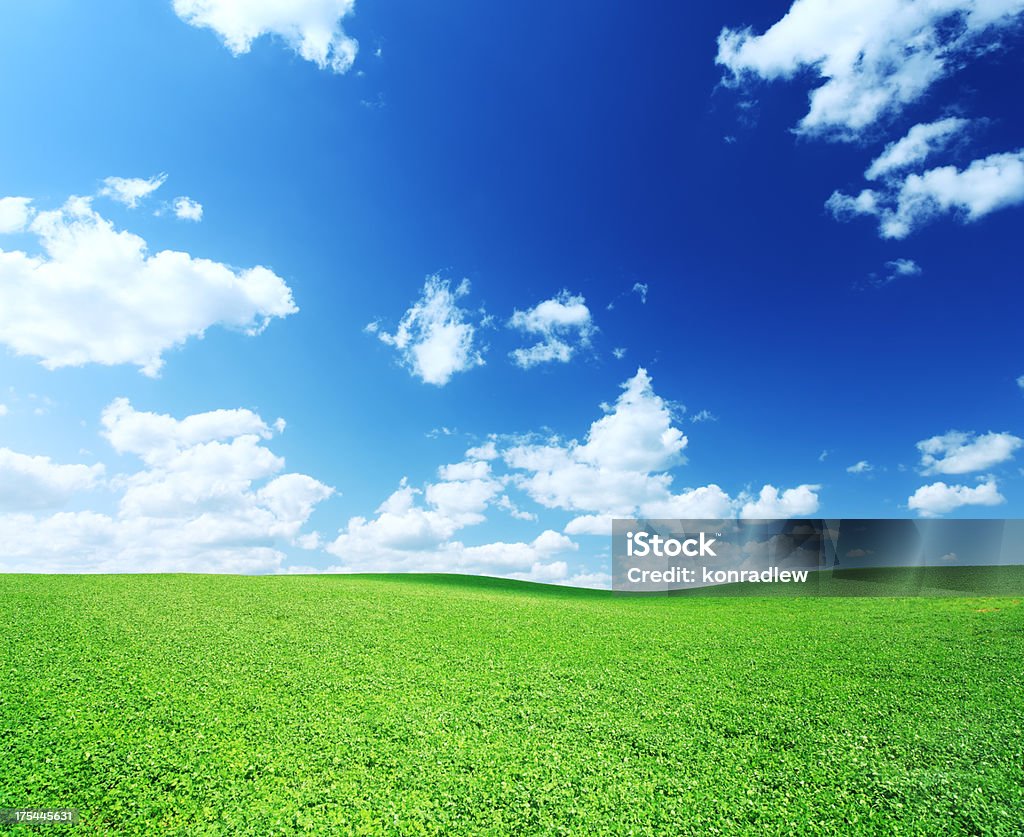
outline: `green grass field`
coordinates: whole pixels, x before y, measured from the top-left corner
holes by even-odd
[[[806,598],[628,597],[494,580],[436,576],[156,576],[1,576],[0,806],[76,807],[82,824],[35,826],[33,833],[322,834],[1024,834],[1024,605],[1015,598]]]

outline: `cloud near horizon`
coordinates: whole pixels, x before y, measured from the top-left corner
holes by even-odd
[[[807,484],[784,490],[765,484],[755,496],[745,490],[733,498],[715,483],[674,492],[671,470],[685,462],[683,453],[689,439],[674,424],[670,406],[654,392],[651,379],[646,370],[640,367],[634,376],[622,385],[623,392],[602,418],[592,423],[583,442],[553,439],[543,444],[516,445],[504,451],[502,456],[515,475],[512,482],[542,507],[579,512],[565,527],[566,534],[610,534],[612,517],[682,518],[785,517],[811,515],[819,508],[818,485]]]
[[[908,507],[923,517],[936,517],[964,506],[993,506],[1005,503],[1005,498],[999,493],[996,481],[989,477],[976,486],[950,485],[941,481],[918,488],[908,500]]]
[[[49,459],[0,450],[0,475],[8,488],[0,493],[0,572],[275,572],[283,566],[287,546],[300,546],[305,537],[301,531],[316,506],[334,493],[334,489],[304,474],[283,473],[285,462],[265,445],[284,424],[279,421],[272,427],[250,410],[218,410],[181,418],[136,410],[127,399],[117,398],[101,414],[102,433],[115,452],[134,456],[143,463],[139,470],[104,477],[108,470],[102,465],[58,464]],[[84,502],[92,490],[102,487],[116,498],[116,512],[55,510],[74,501]]]

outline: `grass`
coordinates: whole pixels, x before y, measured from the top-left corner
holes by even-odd
[[[0,806],[76,807],[82,824],[38,826],[46,834],[795,834],[1022,834],[1024,824],[1024,606],[1015,598],[793,598],[627,597],[502,581],[444,576],[233,577],[232,576],[1,576]]]
[[[754,583],[732,583],[673,591],[671,595],[694,596],[709,596],[786,597],[811,595],[844,597],[859,596],[976,596],[1024,597],[1024,565],[1001,565],[997,566],[942,566],[847,568],[810,572],[806,582],[795,582],[764,584]]]

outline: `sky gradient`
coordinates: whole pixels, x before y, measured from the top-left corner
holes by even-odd
[[[1022,2],[857,2],[735,3],[694,9],[657,1],[640,11],[608,2],[523,5],[499,15],[477,4],[302,0],[283,12],[272,2],[39,0],[0,11],[0,103],[9,117],[0,145],[0,571],[140,571],[452,570],[602,586],[608,584],[610,516],[1022,517],[1024,361],[1019,339],[1024,128],[1018,93],[1024,61]]]

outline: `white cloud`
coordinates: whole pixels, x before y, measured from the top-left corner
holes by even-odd
[[[358,47],[357,41],[345,34],[341,20],[354,11],[355,0],[243,0],[174,0],[174,10],[181,19],[192,26],[210,28],[220,36],[229,50],[236,56],[248,52],[254,40],[264,35],[278,36],[303,59],[314,63],[320,68],[343,74],[353,65]]]
[[[616,347],[611,350],[614,358],[620,360],[624,358],[627,352],[625,348],[620,347]]]
[[[126,398],[117,398],[106,407],[100,417],[104,435],[117,453],[133,453],[153,465],[185,449],[210,442],[245,436],[252,436],[267,439],[273,437],[270,429],[258,415],[247,409],[216,410],[189,416],[181,420],[174,419],[171,415],[136,411]]]
[[[933,152],[944,147],[953,136],[969,124],[967,119],[949,117],[932,123],[918,124],[912,127],[904,137],[887,145],[881,154],[871,164],[865,173],[865,179],[874,180],[924,160]]]
[[[482,445],[473,447],[466,451],[466,459],[492,460],[498,458],[498,454],[494,440],[490,440]]]
[[[979,436],[972,433],[950,431],[945,434],[933,437],[916,443],[921,455],[921,465],[925,474],[963,474],[985,470],[1012,459],[1015,451],[1021,447],[1023,440],[1011,434],[990,432]]]
[[[606,572],[599,571],[595,572],[585,572],[577,573],[562,583],[575,587],[597,589],[606,589],[612,587],[612,579],[610,574]]]
[[[807,134],[827,134],[848,140],[883,117],[896,112],[920,98],[935,82],[957,68],[985,35],[1013,24],[1024,8],[1023,0],[931,0],[913,3],[907,0],[795,0],[786,15],[759,36],[749,29],[723,29],[718,39],[717,62],[728,70],[735,84],[754,76],[765,80],[788,79],[808,70],[824,81],[810,93],[808,113],[801,119],[797,130]]]
[[[173,203],[173,207],[176,217],[183,220],[187,220],[197,222],[201,221],[203,214],[203,205],[186,196],[178,196]]]
[[[108,197],[131,208],[135,208],[140,201],[159,188],[165,182],[167,175],[162,173],[149,178],[135,178],[107,177],[99,192],[101,196]]]
[[[20,355],[37,356],[47,369],[88,364],[137,364],[145,375],[156,376],[164,362],[163,353],[218,324],[254,335],[260,333],[273,317],[283,317],[297,311],[290,289],[281,278],[263,266],[239,271],[217,262],[170,250],[149,254],[144,239],[116,228],[93,209],[88,198],[70,198],[60,210],[39,212],[29,226],[44,254],[0,250],[0,341]]]
[[[590,313],[583,296],[570,294],[566,289],[555,297],[544,301],[525,311],[516,310],[508,323],[510,327],[541,338],[537,343],[529,347],[516,349],[511,354],[514,364],[524,369],[546,362],[568,362],[579,348],[588,346],[595,330]]]
[[[497,507],[507,512],[512,518],[527,521],[537,521],[537,515],[520,509],[507,495],[503,495],[494,503]]]
[[[632,292],[638,294],[640,297],[642,304],[646,304],[649,288],[648,284],[638,282],[632,287]]]
[[[671,494],[664,498],[648,501],[640,506],[640,512],[644,517],[674,519],[699,519],[726,518],[734,516],[737,504],[742,502],[742,497],[735,500],[731,499],[727,493],[716,484],[712,484],[692,489],[687,489],[678,494]]]
[[[690,418],[691,423],[695,423],[714,422],[718,421],[718,417],[713,414],[707,409],[703,409],[692,415]]]
[[[9,409],[6,404],[0,403],[0,417],[4,417],[8,415]]]
[[[739,514],[742,518],[761,519],[799,517],[814,514],[819,509],[819,500],[816,492],[821,489],[819,485],[802,485],[795,488],[782,491],[771,485],[764,485],[757,498],[748,498],[743,504]]]
[[[546,507],[627,515],[643,502],[666,499],[671,478],[662,472],[680,462],[687,440],[681,431],[673,427],[671,414],[665,402],[652,391],[650,377],[641,368],[623,387],[624,391],[606,415],[592,424],[585,442],[553,443],[541,445],[517,445],[504,452],[508,466],[528,473],[516,481],[535,501]]]
[[[0,201],[0,234],[9,234],[24,231],[35,211],[31,207],[32,199],[24,197],[2,197]]]
[[[493,475],[490,463],[484,459],[468,459],[461,462],[443,466],[438,469],[438,481],[429,484],[422,490],[410,486],[406,480],[377,508],[375,518],[354,517],[349,520],[346,529],[327,550],[344,558],[359,550],[380,556],[392,552],[429,552],[444,548],[457,531],[485,521],[484,512],[503,490],[504,483]]]
[[[1022,375],[1016,379],[1016,384],[1017,382],[1018,387],[1024,390],[1024,375]]]
[[[457,300],[469,292],[469,281],[464,279],[456,289],[452,290],[449,282],[434,275],[427,278],[420,298],[407,310],[394,334],[381,331],[377,322],[366,326],[369,333],[375,333],[381,341],[398,349],[403,362],[415,376],[427,383],[442,386],[448,383],[454,373],[466,371],[484,363],[481,353],[474,345],[475,327],[467,321],[467,312],[457,305]]]
[[[880,289],[901,278],[920,275],[923,271],[921,267],[912,259],[901,258],[885,262],[885,272],[880,274],[872,272],[863,283],[855,283],[853,287],[860,290],[870,287]]]
[[[917,228],[943,214],[955,213],[965,222],[975,221],[994,211],[1024,202],[1024,149],[1009,153],[999,153],[975,160],[962,171],[951,165],[909,174],[902,181],[890,179],[881,190],[865,189],[855,197],[836,191],[826,202],[826,207],[841,221],[855,215],[870,215],[879,218],[879,233],[883,238],[903,239]]]
[[[873,466],[866,460],[861,460],[853,465],[846,467],[846,472],[853,474],[861,474],[869,472],[873,470]]]
[[[613,516],[609,515],[598,515],[580,515],[570,520],[563,529],[566,535],[588,535],[611,536]]]
[[[65,504],[77,493],[91,489],[98,484],[104,474],[104,466],[100,464],[89,466],[77,464],[63,465],[55,463],[47,456],[31,456],[15,452],[7,448],[0,448],[0,511],[4,512],[56,508]]]
[[[542,506],[580,512],[565,528],[567,534],[609,534],[611,517],[688,518],[726,518],[754,507],[768,516],[808,514],[817,509],[817,486],[801,486],[781,493],[773,486],[764,486],[759,503],[744,494],[734,499],[716,484],[673,492],[670,469],[681,464],[688,439],[673,423],[671,410],[664,400],[654,392],[647,372],[641,368],[623,387],[623,392],[606,414],[592,424],[584,442],[552,440],[545,444],[518,444],[503,452],[506,463],[520,473],[513,478],[516,485]],[[769,505],[778,514],[769,514]]]
[[[938,482],[918,488],[908,500],[908,507],[925,517],[931,517],[946,513],[965,505],[995,506],[1004,503],[1005,499],[998,491],[996,481],[990,477],[975,487],[959,485],[950,486],[943,482]]]
[[[514,577],[522,579],[565,582],[570,572],[565,561],[552,561],[553,556],[576,551],[579,546],[563,535],[547,529],[530,542],[498,542],[469,546],[453,537],[463,529],[485,521],[484,511],[491,505],[506,508],[511,504],[501,492],[505,481],[495,477],[486,460],[467,460],[438,469],[439,481],[429,484],[422,490],[411,487],[406,480],[377,508],[375,518],[353,517],[326,550],[343,561],[337,569],[345,571],[435,572],[457,572]]]
[[[923,272],[921,268],[913,259],[896,259],[886,263],[886,267],[890,270],[893,275],[902,276],[914,276],[919,275]]]
[[[126,399],[117,399],[101,415],[105,435],[117,451],[137,455],[144,465],[140,470],[110,477],[105,484],[119,494],[115,515],[84,511],[32,514],[27,511],[64,504],[96,485],[103,473],[103,466],[55,465],[49,459],[5,452],[0,458],[3,482],[20,505],[14,513],[0,514],[0,570],[21,572],[117,572],[134,571],[265,572],[279,569],[285,557],[282,547],[310,539],[300,532],[316,505],[333,493],[333,489],[304,474],[282,473],[285,462],[262,444],[273,434],[258,415],[245,410],[222,410],[176,419],[165,415],[136,411]]]
[[[767,484],[756,498],[743,493],[734,499],[715,484],[673,492],[669,469],[681,463],[687,437],[673,425],[670,406],[653,391],[647,371],[638,368],[613,406],[604,406],[605,414],[592,423],[584,441],[549,439],[544,443],[496,437],[467,450],[464,460],[438,467],[436,480],[419,488],[404,479],[371,517],[353,516],[325,550],[341,560],[331,571],[464,572],[587,586],[609,586],[607,572],[572,568],[566,557],[579,549],[569,535],[610,534],[612,516],[684,518],[726,518],[741,513],[793,516],[813,513],[818,508],[817,486],[805,485],[783,491]],[[547,529],[531,541],[466,544],[459,533],[485,522],[490,509],[500,509],[525,522],[537,517],[518,508],[508,493],[517,488],[544,507],[579,513],[566,525],[562,534]],[[503,462],[512,473],[498,474],[494,470]]]

